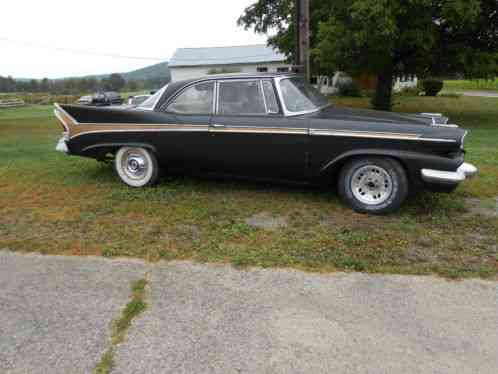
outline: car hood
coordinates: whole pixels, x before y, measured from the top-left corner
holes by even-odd
[[[308,115],[309,124],[311,131],[360,132],[365,134],[386,135],[393,135],[406,134],[426,138],[449,140],[454,141],[455,145],[460,145],[466,131],[458,127],[440,126],[447,123],[448,118],[434,114],[408,114],[359,109],[345,108],[332,105],[312,114]]]
[[[381,123],[405,125],[425,125],[429,126],[433,124],[433,117],[437,123],[446,123],[449,119],[446,117],[439,117],[436,115],[431,116],[430,114],[415,114],[397,113],[371,110],[346,108],[331,105],[311,115],[311,118],[321,120],[328,120],[326,119],[362,123]]]

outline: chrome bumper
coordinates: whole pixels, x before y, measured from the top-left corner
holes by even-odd
[[[69,150],[66,143],[66,138],[64,135],[58,142],[55,148],[57,152],[67,153],[65,154],[69,153]]]
[[[422,180],[428,183],[445,184],[457,184],[464,181],[466,179],[471,178],[478,174],[478,169],[474,165],[467,163],[463,163],[455,172],[443,171],[439,170],[427,169],[421,169]]]

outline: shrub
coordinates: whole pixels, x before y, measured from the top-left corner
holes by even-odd
[[[442,90],[444,83],[443,81],[438,79],[432,78],[427,78],[429,79],[424,79],[422,83],[425,93],[426,96],[433,96],[431,97],[437,96],[438,93]]]
[[[344,81],[338,83],[338,92],[340,96],[355,97],[361,97],[362,95],[361,91],[357,84],[353,81]]]

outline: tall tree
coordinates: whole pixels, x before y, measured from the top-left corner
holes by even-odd
[[[393,80],[396,75],[413,73],[422,76],[437,73],[458,72],[473,78],[489,78],[497,75],[498,54],[497,44],[498,0],[311,0],[311,23],[312,69],[314,73],[330,74],[333,70],[344,70],[354,74],[365,72],[377,75],[377,88],[372,103],[376,109],[391,110]],[[269,40],[269,44],[278,48],[290,57],[293,51],[295,21],[293,16],[294,0],[259,0],[246,9],[238,23],[259,33],[277,32]]]
[[[103,84],[106,89],[109,90],[115,91],[119,91],[124,87],[126,82],[122,75],[117,73],[114,73],[109,76],[109,78],[103,80]]]

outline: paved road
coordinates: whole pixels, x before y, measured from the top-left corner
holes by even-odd
[[[464,96],[477,97],[496,98],[498,98],[498,92],[488,91],[487,91],[467,90],[469,91],[455,91],[455,92]]]
[[[109,342],[109,322],[118,316],[128,299],[129,283],[148,274],[147,301],[150,307],[132,324],[126,341],[117,347],[115,373],[446,373],[498,373],[498,283],[475,280],[455,282],[429,277],[383,276],[356,274],[315,275],[291,270],[264,270],[238,271],[228,266],[191,264],[178,262],[147,265],[137,262],[91,258],[70,258],[0,253],[0,373],[90,373]]]

